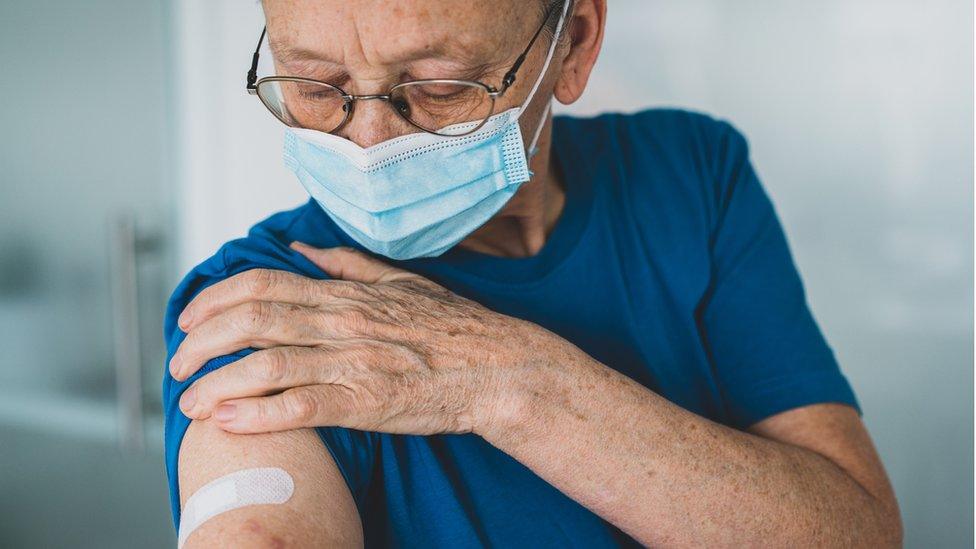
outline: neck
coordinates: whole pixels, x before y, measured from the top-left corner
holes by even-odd
[[[462,248],[489,255],[516,258],[533,256],[541,251],[558,220],[565,204],[565,189],[561,175],[556,168],[551,152],[551,122],[547,122],[539,141],[539,152],[532,159],[530,166],[534,174],[531,180],[523,185],[506,205],[490,220],[458,244]]]

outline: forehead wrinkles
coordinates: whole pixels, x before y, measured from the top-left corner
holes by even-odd
[[[358,55],[368,64],[389,65],[416,59],[441,56],[461,61],[484,63],[499,60],[514,54],[508,51],[512,35],[517,35],[518,29],[499,21],[499,17],[489,18],[483,9],[449,9],[465,5],[459,2],[438,2],[434,4],[419,2],[419,6],[412,7],[399,3],[373,11],[355,10],[352,20],[355,34],[347,45],[347,53],[350,59]]]
[[[515,56],[521,46],[512,43],[521,38],[525,17],[518,17],[514,10],[486,9],[483,2],[442,1],[362,2],[341,2],[315,6],[293,0],[277,5],[285,9],[272,9],[273,41],[286,50],[290,47],[321,52],[323,58],[352,68],[356,66],[390,66],[424,58],[439,57],[482,64]]]

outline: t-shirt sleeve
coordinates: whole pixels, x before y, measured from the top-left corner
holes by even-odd
[[[164,431],[164,450],[173,520],[178,529],[180,518],[180,499],[177,468],[181,442],[191,421],[181,411],[178,404],[181,394],[198,379],[251,353],[255,349],[243,349],[235,353],[212,359],[190,378],[182,382],[173,379],[168,370],[168,364],[186,335],[176,324],[177,317],[194,296],[205,288],[239,272],[247,270],[246,266],[236,265],[233,271],[220,270],[216,272],[205,264],[187,276],[176,289],[168,304],[164,325],[167,353],[163,383]],[[373,461],[373,434],[339,427],[323,427],[316,430],[325,447],[331,454],[349,487],[362,517],[364,504]]]
[[[745,138],[726,122],[716,122],[717,130],[712,145],[715,214],[710,236],[711,282],[698,316],[699,325],[715,369],[733,426],[744,428],[772,415],[806,405],[831,402],[848,404],[861,413],[857,400],[810,311],[801,280],[793,261],[784,232],[775,211],[752,166]]]

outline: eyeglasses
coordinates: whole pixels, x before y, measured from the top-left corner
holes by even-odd
[[[458,79],[426,79],[404,82],[394,85],[384,94],[353,95],[347,93],[337,86],[317,80],[290,76],[274,76],[258,79],[256,75],[260,49],[266,34],[266,27],[263,29],[246,78],[246,88],[249,94],[256,94],[271,113],[289,127],[311,129],[328,133],[336,131],[349,121],[353,113],[355,101],[380,100],[388,103],[399,116],[416,128],[437,135],[452,136],[467,135],[480,129],[494,112],[496,100],[506,92],[516,80],[516,74],[554,11],[550,8],[527,46],[503,77],[500,90],[478,81]]]

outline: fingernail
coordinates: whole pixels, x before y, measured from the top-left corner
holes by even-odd
[[[178,350],[176,354],[171,358],[169,368],[170,372],[173,377],[177,377],[178,372],[179,373],[182,361],[181,356],[181,350]]]
[[[191,387],[181,396],[179,405],[181,409],[184,413],[190,412],[195,404],[197,399],[196,391],[195,387]]]
[[[296,240],[291,243],[290,247],[294,249],[297,249],[302,248],[307,249],[311,247],[309,245],[304,243],[305,242],[298,241]]]
[[[189,309],[185,309],[181,314],[178,319],[178,323],[179,327],[185,331],[191,323],[193,316]]]
[[[236,406],[232,404],[222,404],[216,409],[214,413],[214,417],[219,421],[225,422],[233,420],[236,416]]]

